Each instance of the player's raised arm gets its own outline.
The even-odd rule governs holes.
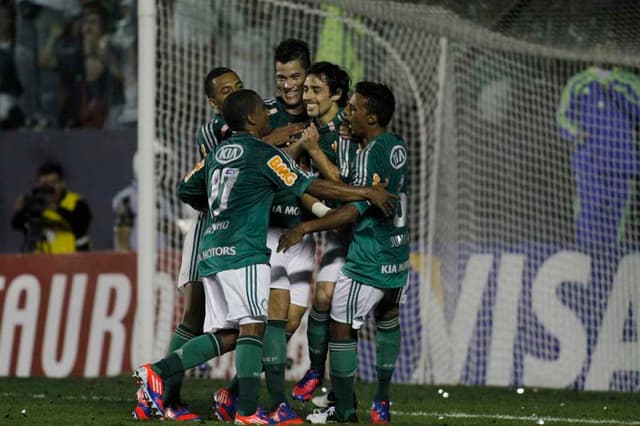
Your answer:
[[[324,178],[336,182],[340,182],[340,173],[338,167],[333,163],[329,159],[322,150],[319,145],[319,134],[315,125],[312,123],[309,127],[305,129],[300,140],[300,145],[308,152],[319,171]]]
[[[291,123],[274,129],[268,134],[261,138],[266,142],[272,145],[277,146],[281,146],[291,141],[292,137],[297,134],[303,131],[304,127],[304,123]]]

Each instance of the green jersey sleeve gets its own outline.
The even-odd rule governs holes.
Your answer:
[[[201,210],[207,207],[207,192],[205,158],[196,164],[196,165],[179,183],[177,190],[177,194],[180,200],[188,204],[197,210]]]
[[[296,196],[301,197],[309,186],[316,179],[312,175],[300,168],[292,158],[284,151],[275,147],[269,146],[270,149],[266,151],[265,161],[261,166],[264,173],[271,182],[275,185],[277,189],[293,192]]]
[[[351,178],[349,183],[354,186],[372,186],[380,183],[380,176],[378,173],[385,164],[380,164],[381,157],[378,153],[377,144],[375,140],[358,153],[353,161],[351,173]],[[361,216],[367,211],[371,204],[368,200],[364,200],[350,203],[359,211]]]
[[[220,114],[216,114],[212,120],[199,128],[197,135],[196,140],[201,158],[203,158],[210,152],[216,149],[222,142],[230,137],[232,133],[230,129]]]

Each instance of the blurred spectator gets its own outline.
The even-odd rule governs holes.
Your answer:
[[[14,56],[14,18],[15,14],[13,2],[8,0],[0,0],[0,129],[14,129],[23,125],[24,121],[24,115],[18,104],[18,100],[24,90],[17,76],[16,67]]]
[[[116,21],[114,33],[112,37],[112,43],[118,53],[121,68],[123,75],[124,106],[110,113],[110,121],[112,125],[116,123],[123,125],[134,124],[137,120],[137,23],[136,2],[133,0],[120,0],[120,19]],[[117,111],[117,115],[113,112]]]
[[[60,80],[58,97],[59,101],[57,122],[60,127],[103,127],[107,119],[111,94],[120,86],[123,75],[116,55],[107,32],[107,17],[105,9],[97,2],[88,2],[83,5],[83,14],[77,24],[63,26],[58,22],[51,27],[48,39],[40,53],[40,62],[41,66],[58,70]]]
[[[67,190],[64,179],[64,170],[59,164],[52,162],[46,162],[39,167],[37,179],[30,191],[22,196],[17,200],[14,214],[11,223],[13,228],[24,232],[24,240],[22,251],[53,254],[72,253],[78,251],[86,251],[90,250],[89,228],[91,221],[91,212],[87,203],[79,194]]]
[[[52,125],[56,122],[58,74],[55,70],[44,70],[39,67],[39,56],[49,36],[50,29],[55,25],[60,26],[68,26],[79,16],[81,9],[79,0],[17,0],[15,15],[15,59],[19,78],[24,90],[22,106],[27,119],[27,125],[38,128],[47,127]]]
[[[114,251],[137,251],[137,228],[138,194],[137,178],[138,172],[138,153],[136,152],[132,161],[133,173],[134,178],[131,184],[121,190],[113,197],[112,204],[114,215]],[[157,219],[157,235],[156,245],[158,249],[177,248],[181,247],[182,242],[181,238],[189,226],[180,218],[181,207],[173,190],[168,197],[163,189],[156,193]],[[154,145],[155,154],[157,187],[162,189],[161,174],[169,158],[170,151],[157,142]]]

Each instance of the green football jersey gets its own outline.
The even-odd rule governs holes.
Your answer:
[[[343,113],[341,109],[336,117],[325,125],[321,126],[316,123],[319,135],[319,141],[318,143],[320,148],[330,161],[334,164],[338,164],[337,152],[338,150],[339,134],[338,130],[343,120]],[[313,168],[313,161],[312,166]]]
[[[358,148],[358,143],[350,139],[339,136],[339,128],[343,120],[342,109],[339,114],[325,125],[318,127],[319,139],[319,146],[322,151],[333,164],[335,164],[339,171],[341,180],[346,183],[350,183],[350,178],[353,171],[353,163],[355,159]],[[336,208],[342,204],[336,201],[324,200],[325,204],[332,208]],[[319,174],[319,170],[315,167],[312,160],[311,165],[313,173]]]
[[[280,191],[275,195],[271,211],[269,226],[289,229],[300,223],[302,211],[303,209],[297,197],[289,191]],[[269,122],[271,129],[275,129],[291,123],[296,123],[309,121],[306,111],[298,115],[293,115],[288,113],[285,108],[280,97],[277,98],[265,98],[264,103],[269,115]]]
[[[271,129],[273,129],[293,123],[302,123],[307,122],[309,119],[305,109],[301,114],[294,115],[287,112],[281,97],[269,97],[263,99],[264,104],[267,109],[269,117],[269,122]]]
[[[208,276],[220,271],[235,269],[254,264],[269,263],[270,251],[266,246],[269,213],[276,190],[286,190],[300,197],[315,178],[300,169],[287,153],[246,133],[235,133],[213,152],[209,153],[201,163],[179,183],[178,194],[181,200],[193,206],[199,206],[206,200],[208,207],[208,216],[201,239],[199,257],[199,272],[201,276]]]
[[[231,136],[231,129],[229,128],[221,114],[216,113],[212,120],[201,126],[197,134],[197,140],[196,140],[201,157],[204,158],[208,153],[212,151],[225,140]]]
[[[409,237],[407,223],[408,160],[406,143],[397,135],[387,132],[375,138],[359,152],[355,161],[355,172],[351,182],[352,185],[361,186],[373,185],[388,179],[387,190],[399,196],[395,216],[387,219],[378,209],[370,208],[368,201],[351,203],[357,208],[361,215],[358,221],[353,228],[353,241],[350,246],[343,270],[345,275],[356,281],[379,288],[396,288],[404,286],[407,282],[409,269]]]

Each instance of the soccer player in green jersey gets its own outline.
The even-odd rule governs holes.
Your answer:
[[[202,334],[203,324],[205,315],[204,292],[197,268],[198,264],[197,258],[200,239],[200,235],[203,229],[205,218],[204,214],[199,214],[185,236],[183,244],[181,264],[178,280],[178,289],[183,297],[184,305],[181,323],[176,327],[169,344],[168,352],[171,353],[179,349],[189,340]],[[207,74],[204,80],[204,90],[210,106],[218,111],[210,121],[202,126],[197,133],[196,140],[201,158],[216,147],[225,139],[231,136],[231,132],[218,110],[228,95],[243,88],[243,83],[237,74],[231,69],[224,67],[215,67]],[[184,421],[194,421],[200,419],[197,415],[191,412],[186,405],[182,403],[180,393],[184,374],[180,373],[168,378],[165,383],[165,391],[163,396],[164,408],[164,417],[171,420]],[[151,413],[138,393],[138,402],[133,412],[134,418],[143,420],[150,417]]]
[[[204,88],[208,103],[216,112],[211,120],[207,123],[200,127],[197,136],[197,143],[202,159],[206,156],[208,152],[212,151],[221,143],[231,135],[231,131],[219,111],[222,104],[228,95],[244,87],[243,83],[239,76],[232,70],[226,67],[217,67],[209,71],[204,81]]]
[[[239,381],[238,411],[235,416],[235,424],[269,424],[271,420],[267,412],[258,407],[264,326],[266,318],[270,277],[269,266],[269,250],[266,246],[269,207],[277,190],[288,189],[300,197],[305,192],[323,199],[334,199],[346,202],[367,199],[388,215],[395,211],[395,197],[379,186],[359,187],[317,179],[300,169],[285,152],[264,142],[260,138],[269,132],[267,111],[260,96],[251,90],[242,89],[229,95],[222,107],[223,118],[234,132],[230,138],[209,154],[180,183],[178,194],[183,201],[198,209],[207,211],[206,227],[201,238],[199,272],[203,279],[206,310],[203,334],[190,340],[179,350],[157,362],[140,366],[134,373],[152,411],[162,414],[164,410],[163,393],[166,379],[234,348]],[[309,131],[304,131],[302,138],[307,137]]]
[[[285,375],[287,359],[287,342],[298,327],[305,312],[309,298],[311,281],[315,262],[315,244],[311,236],[303,239],[287,253],[278,253],[276,249],[280,235],[287,229],[294,226],[300,222],[303,208],[301,202],[295,194],[286,190],[276,192],[271,209],[267,238],[267,246],[271,251],[270,263],[271,267],[271,276],[268,314],[264,337],[264,353],[263,357],[266,381],[269,397],[269,405],[274,423],[297,424],[304,422],[288,404],[285,389]],[[302,85],[311,61],[307,42],[295,39],[287,39],[278,44],[274,52],[274,74],[279,96],[264,101],[269,113],[269,123],[272,128],[293,123],[304,126],[308,120],[302,99]],[[306,194],[302,197],[311,197]]]
[[[279,95],[275,97],[264,98],[264,102],[269,114],[269,123],[272,130],[270,134],[266,136],[264,140],[276,146],[281,146],[289,144],[293,135],[298,134],[303,130],[308,119],[302,99],[302,86],[308,69],[311,63],[309,47],[306,42],[296,39],[286,39],[276,46],[274,54],[274,68],[276,84]]]
[[[312,237],[306,238],[285,254],[276,252],[278,240],[283,231],[299,223],[302,211],[301,202],[292,191],[282,190],[275,194],[271,210],[267,240],[267,246],[271,251],[271,283],[268,318],[265,334],[265,373],[269,396],[269,410],[276,410],[280,422],[284,419],[290,422],[296,418],[302,421],[287,403],[285,391],[286,343],[300,323],[309,299],[310,284],[315,260],[315,244]],[[273,98],[265,98],[264,102],[268,112],[271,132],[262,139],[275,146],[287,146],[293,133],[301,133],[308,119],[302,100],[302,84],[311,61],[307,42],[295,39],[283,40],[275,49],[273,65],[275,80],[279,95]],[[232,422],[237,404],[238,381],[236,376],[224,387],[214,393],[215,415],[222,420]],[[303,201],[310,206],[313,202],[306,194]]]
[[[293,145],[294,156],[299,150],[298,145],[310,155],[312,162],[312,170],[329,180],[348,182],[352,163],[355,156],[358,144],[346,138],[340,137],[339,130],[343,120],[343,110],[347,103],[350,84],[350,79],[346,71],[334,64],[324,61],[313,64],[309,70],[303,88],[303,98],[308,114],[312,119],[317,132],[312,132],[313,136]],[[344,264],[349,242],[348,236],[340,236],[334,232],[324,232],[319,240],[323,243],[319,270],[317,274],[313,305],[310,310],[307,334],[309,344],[310,368],[294,386],[292,392],[294,398],[304,401],[311,399],[314,391],[321,385],[324,375],[329,339],[329,315],[333,291],[338,274]],[[337,207],[336,203],[328,203],[332,207]]]
[[[345,111],[345,119],[350,125],[353,136],[360,138],[364,147],[357,155],[355,172],[350,183],[357,185],[374,185],[380,182],[387,182],[387,188],[399,197],[395,216],[391,218],[381,215],[366,202],[357,202],[346,204],[320,219],[302,223],[284,234],[279,245],[279,250],[285,249],[307,233],[330,229],[353,223],[353,241],[350,246],[345,264],[338,277],[331,305],[331,326],[329,346],[331,379],[336,398],[336,405],[310,414],[306,419],[313,423],[342,422],[358,421],[354,407],[353,384],[357,367],[357,331],[370,313],[374,312],[377,326],[376,341],[376,364],[378,383],[371,411],[371,420],[373,424],[390,423],[389,386],[400,348],[399,303],[402,291],[408,280],[409,260],[409,240],[406,211],[408,172],[406,143],[400,138],[386,129],[395,108],[393,93],[385,85],[369,82],[359,82]]]

